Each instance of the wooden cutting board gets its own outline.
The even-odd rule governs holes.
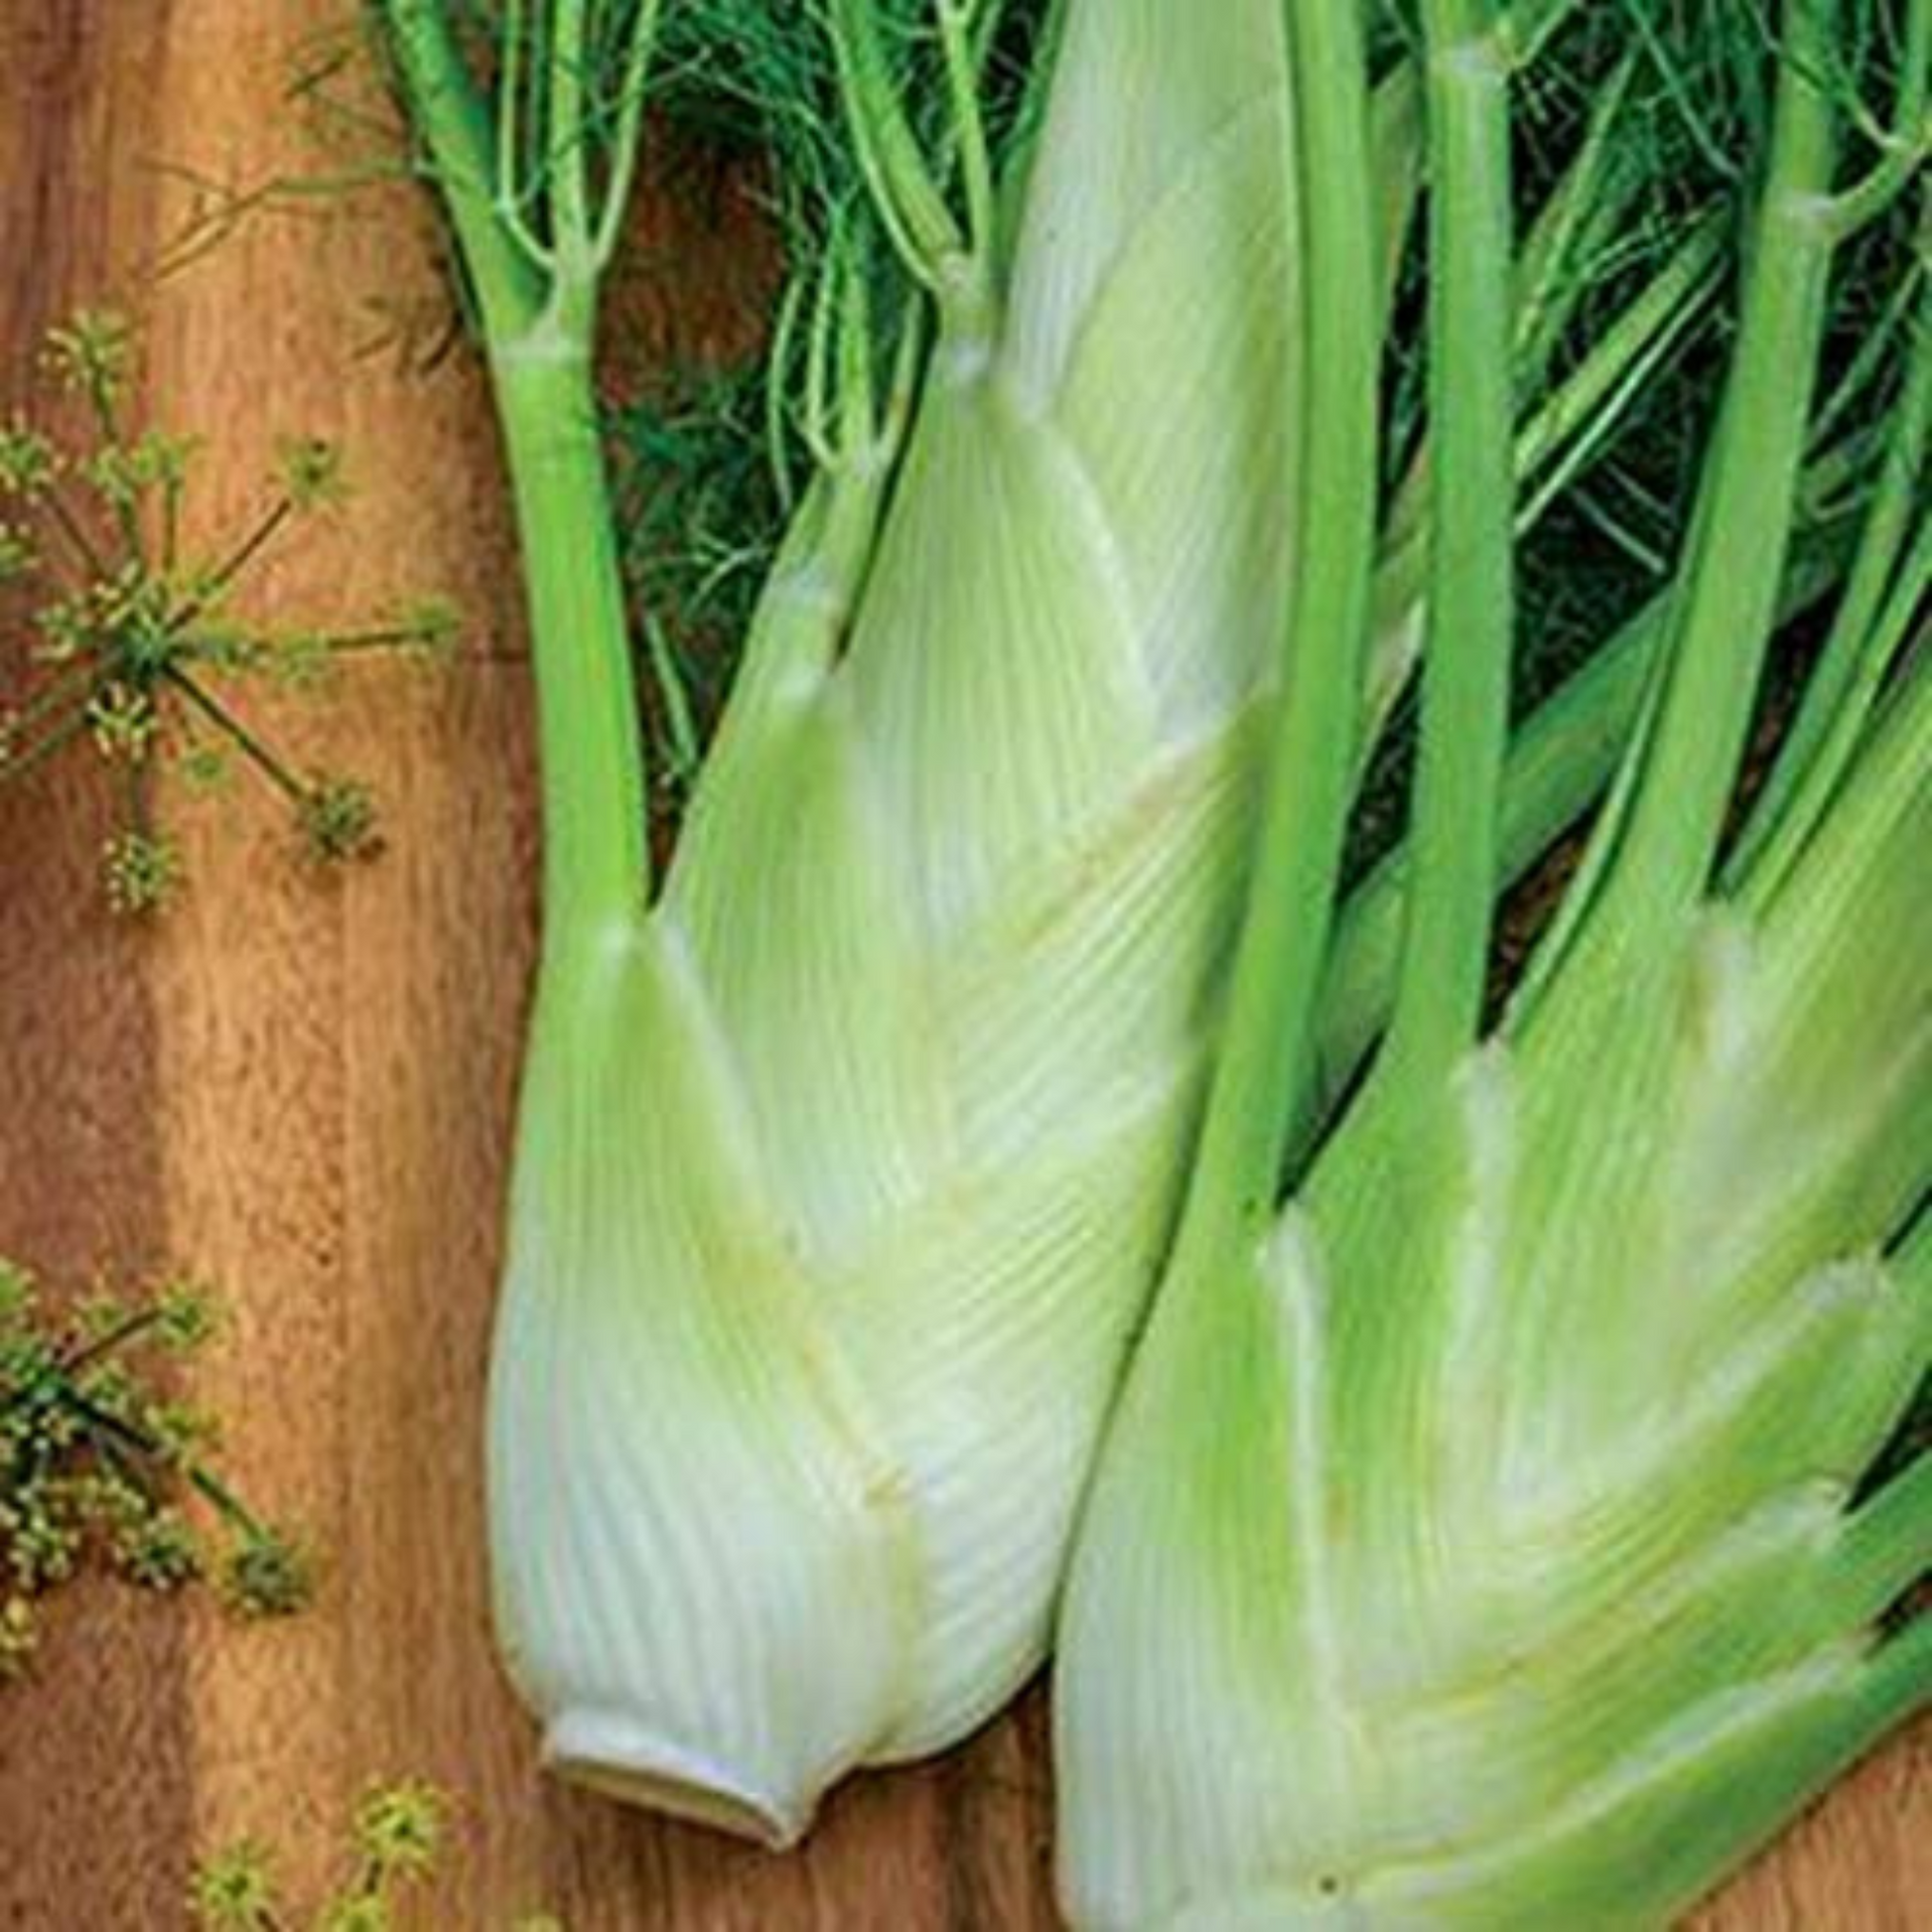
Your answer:
[[[1017,1932],[1053,1925],[1046,1875],[1050,1807],[1039,1695],[939,1765],[848,1787],[804,1852],[779,1860],[548,1785],[488,1650],[479,1497],[479,1415],[517,1039],[531,952],[534,832],[528,711],[512,555],[484,395],[468,352],[432,352],[446,303],[427,209],[404,184],[318,199],[274,187],[353,160],[353,140],[317,145],[288,83],[352,12],[345,0],[0,0],[0,409],[46,322],[80,301],[136,301],[154,318],[147,396],[162,419],[209,439],[209,524],[243,513],[277,434],[313,431],[345,439],[360,491],[261,582],[268,616],[353,615],[389,598],[446,590],[467,610],[466,663],[443,670],[369,663],[324,704],[289,708],[280,726],[301,757],[354,767],[380,789],[393,844],[380,863],[331,882],[290,861],[284,820],[260,797],[181,816],[195,880],[181,909],[148,930],[108,918],[91,884],[105,801],[83,767],[0,797],[0,1249],[68,1277],[170,1263],[206,1270],[235,1307],[234,1331],[204,1379],[234,1420],[231,1455],[248,1491],[309,1525],[329,1557],[321,1604],[300,1622],[263,1631],[102,1589],[62,1606],[38,1683],[0,1695],[0,1924],[42,1932],[174,1932],[193,1851],[245,1834],[275,1841],[293,1893],[311,1897],[329,1869],[333,1829],[368,1779],[420,1773],[461,1797],[459,1841],[427,1925],[492,1932],[542,1905],[579,1930]],[[1705,1925],[1897,1932],[1932,1921],[1932,1784],[1924,1729],[1870,1763],[1730,1890]],[[730,305],[704,295],[747,251],[656,211],[632,321],[646,352],[728,328]],[[225,196],[255,199],[205,257],[149,288],[169,239]],[[679,261],[682,297],[652,280]]]

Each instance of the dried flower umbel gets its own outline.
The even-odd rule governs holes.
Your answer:
[[[205,1289],[171,1281],[137,1297],[95,1294],[65,1314],[49,1310],[31,1273],[0,1258],[0,1688],[27,1672],[40,1645],[45,1598],[89,1567],[104,1569],[141,1587],[167,1592],[206,1581],[234,1613],[251,1619],[285,1615],[305,1605],[312,1588],[312,1564],[301,1540],[255,1514],[219,1474],[213,1459],[220,1439],[216,1419],[177,1393],[172,1367],[201,1350],[216,1326],[214,1306]]]
[[[13,590],[16,623],[0,630],[0,673],[17,694],[0,712],[0,783],[22,779],[70,747],[89,748],[118,795],[115,826],[101,847],[102,886],[116,910],[137,914],[158,910],[184,882],[180,844],[157,818],[155,777],[170,766],[190,792],[220,790],[237,763],[251,768],[285,800],[303,848],[319,862],[339,864],[372,855],[381,840],[373,795],[351,774],[303,768],[282,757],[236,705],[239,684],[313,689],[346,656],[373,651],[440,651],[455,639],[457,615],[445,602],[431,599],[363,623],[270,626],[236,613],[234,595],[254,564],[292,529],[344,500],[346,489],[341,450],[317,436],[287,438],[278,446],[270,493],[253,522],[205,551],[184,541],[184,508],[200,445],[194,438],[127,422],[136,341],[124,318],[87,310],[48,333],[43,373],[78,410],[81,429],[69,437],[20,418],[0,424],[0,590]]]

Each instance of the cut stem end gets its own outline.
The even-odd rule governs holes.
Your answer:
[[[810,1805],[791,1805],[743,1784],[720,1762],[663,1736],[620,1712],[575,1709],[558,1715],[545,1728],[541,1752],[544,1769],[564,1781],[630,1805],[639,1806],[778,1851],[788,1850],[802,1838],[813,1820]]]

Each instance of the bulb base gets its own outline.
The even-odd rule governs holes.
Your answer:
[[[546,1726],[541,1747],[544,1768],[561,1779],[606,1796],[782,1851],[797,1843],[809,1825],[811,1815],[749,1786],[716,1761],[664,1737],[621,1713],[576,1709],[559,1714]]]

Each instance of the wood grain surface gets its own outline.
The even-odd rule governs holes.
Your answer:
[[[252,797],[181,816],[195,879],[180,910],[146,930],[108,917],[91,883],[104,807],[83,765],[0,796],[0,1249],[68,1277],[174,1262],[207,1272],[235,1307],[234,1331],[204,1372],[204,1391],[233,1416],[231,1457],[248,1491],[307,1524],[328,1557],[317,1610],[266,1631],[101,1587],[61,1606],[38,1680],[0,1701],[0,1925],[40,1932],[174,1932],[193,1851],[243,1834],[276,1841],[292,1893],[311,1896],[328,1875],[333,1831],[367,1780],[412,1772],[460,1795],[459,1841],[426,1925],[494,1932],[541,1907],[583,1932],[651,1927],[726,1932],[1021,1932],[1054,1925],[1045,1871],[1051,1812],[1039,1695],[942,1763],[846,1788],[804,1852],[780,1860],[550,1785],[489,1653],[480,1505],[480,1403],[519,1027],[533,940],[534,800],[513,559],[484,394],[467,350],[426,356],[414,323],[448,314],[431,221],[407,184],[324,197],[269,196],[207,255],[155,284],[154,267],[214,181],[239,192],[344,168],[355,138],[319,138],[289,79],[350,13],[344,0],[0,0],[0,409],[12,406],[38,330],[71,303],[116,298],[152,317],[147,396],[160,417],[209,439],[209,526],[246,508],[275,435],[310,430],[345,439],[358,493],[258,584],[260,616],[351,615],[391,598],[447,590],[468,614],[464,663],[442,669],[374,664],[276,722],[303,757],[351,766],[376,784],[393,838],[380,862],[329,881],[291,859],[284,817]],[[1703,1926],[1896,1932],[1932,1923],[1932,1778],[1924,1730],[1870,1762],[1707,1912]],[[645,280],[623,307],[627,353],[649,354],[727,327],[716,290],[757,248],[646,209]]]

